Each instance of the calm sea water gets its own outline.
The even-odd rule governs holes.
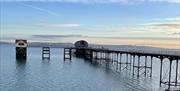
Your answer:
[[[0,45],[0,91],[157,91],[162,90],[166,87],[159,88],[159,69],[159,61],[154,61],[153,64],[153,77],[151,78],[140,77],[140,78],[133,77],[130,72],[117,72],[116,70],[110,69],[102,65],[100,65],[86,61],[80,58],[73,57],[72,62],[68,61],[63,62],[63,49],[59,48],[52,48],[51,51],[51,60],[42,60],[41,55],[41,48],[28,48],[28,56],[26,61],[17,61],[15,58],[15,46],[9,45]]]

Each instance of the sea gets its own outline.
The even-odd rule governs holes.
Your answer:
[[[107,66],[102,63],[93,62],[79,58],[73,56],[71,61],[68,60],[64,61],[63,58],[63,48],[51,48],[51,56],[50,60],[42,60],[42,47],[27,47],[27,59],[19,61],[15,59],[15,45],[4,44],[0,44],[0,91],[164,91],[168,87],[165,85],[159,86],[159,77],[160,63],[159,59],[155,58],[154,57],[153,62],[152,77],[146,77],[142,76],[138,77],[132,75],[132,70],[125,70],[120,72],[112,67]],[[165,73],[168,70],[163,69]],[[177,80],[180,81],[180,76]],[[179,64],[180,66],[180,61]]]

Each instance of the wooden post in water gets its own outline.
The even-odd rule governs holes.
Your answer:
[[[135,60],[135,55],[133,55],[133,75],[134,77],[134,72]]]
[[[145,75],[146,77],[147,69],[147,56],[145,56]]]
[[[132,61],[132,55],[130,53],[130,71],[131,69],[132,65],[131,67]]]
[[[69,60],[71,61],[71,56],[72,52],[71,54],[72,49],[70,48],[64,48],[64,61]]]
[[[170,59],[170,66],[169,70],[170,68],[169,73],[169,80],[168,85],[168,89],[170,89],[171,83],[171,72],[172,66],[171,68],[172,64],[172,59]]]
[[[161,87],[162,77],[162,69],[163,57],[160,57],[160,63],[161,61],[160,66],[160,85]]]
[[[119,57],[119,53],[117,53],[116,65],[116,70],[118,70],[118,63]]]
[[[140,68],[140,56],[138,54],[138,73],[137,77],[139,77],[139,76],[140,72],[139,74]]]
[[[150,77],[152,77],[152,63],[153,57],[151,55],[151,70]]]
[[[120,59],[119,63],[120,67],[120,72],[121,70],[121,66],[122,58],[122,54],[120,52]]]
[[[126,69],[128,69],[128,52],[126,55]]]
[[[42,50],[42,59],[50,59],[50,48],[48,47],[43,47]]]
[[[176,71],[175,82],[175,86],[177,86],[178,80],[178,58],[176,61]]]

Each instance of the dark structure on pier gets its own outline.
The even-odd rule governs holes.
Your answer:
[[[16,59],[26,59],[27,57],[27,40],[24,40],[20,39],[22,40],[17,40],[15,41],[16,47]]]
[[[83,48],[81,47],[87,48],[88,46],[88,42],[84,40],[80,40],[80,41],[75,42],[74,46],[78,48],[79,47],[80,47]]]
[[[160,59],[160,86],[163,84],[167,85],[169,90],[172,86],[175,87],[180,87],[180,80],[178,80],[178,78],[180,79],[180,69],[178,68],[178,64],[180,60],[180,56],[178,55],[169,55],[161,53],[154,53],[136,52],[126,51],[112,50],[104,48],[96,48],[88,47],[88,43],[85,42],[85,45],[87,46],[83,46],[84,44],[82,41],[79,41],[75,43],[75,47],[64,48],[64,60],[70,60],[72,59],[71,54],[72,56],[72,50],[76,50],[75,51],[76,56],[78,56],[82,57],[91,61],[102,62],[113,65],[118,71],[129,70],[131,73],[132,71],[133,76],[139,77],[142,76],[148,77],[152,77],[152,71],[153,59],[156,58]],[[167,61],[169,66],[168,71],[168,75],[165,75],[162,70],[167,67],[163,66],[163,62]],[[176,64],[175,65],[175,71],[174,69],[172,74],[172,63]],[[123,54],[125,58],[123,60]],[[166,79],[162,79],[164,78],[168,78],[168,80]],[[168,60],[163,60],[166,59]],[[174,77],[176,78],[173,78]]]
[[[91,53],[89,53],[89,51],[85,49],[88,48],[88,42],[84,40],[81,40],[76,42],[76,41],[74,45],[77,48],[74,53],[76,55],[76,57],[84,57],[84,58],[88,58],[89,55],[88,54],[91,54]],[[64,60],[70,59],[71,60],[71,54],[73,53],[71,51],[73,50],[71,48],[64,48]],[[83,55],[86,54],[86,55]],[[88,56],[87,55],[88,55]]]
[[[74,46],[77,48],[87,48],[88,46],[88,42],[83,40],[82,40],[75,42]],[[88,51],[84,49],[76,49],[76,52],[75,50],[76,57],[85,57],[87,55],[83,55]]]

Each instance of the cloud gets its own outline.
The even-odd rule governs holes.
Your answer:
[[[143,1],[156,2],[163,2],[176,3],[180,3],[180,0],[141,0]]]
[[[165,20],[170,21],[180,21],[180,16],[178,16],[174,18],[165,18]]]
[[[178,37],[178,36],[180,32],[180,21],[178,22],[176,22],[172,21],[174,22],[169,21],[165,22],[161,21],[162,22],[158,22],[154,21],[156,22],[151,22],[147,23],[149,22],[146,23],[133,25],[119,26],[118,29],[109,31],[112,33],[113,32],[115,34],[126,34],[130,33],[128,34],[143,36],[142,34],[147,34],[147,36],[157,36],[155,35],[159,36],[163,36]]]
[[[81,35],[32,35],[32,38],[62,38],[75,37],[84,37]]]
[[[149,26],[155,28],[169,29],[173,29],[177,30],[178,29],[179,31],[180,27],[180,16],[178,16],[176,17],[171,18],[173,17],[170,18],[166,18],[152,19],[156,21],[148,23],[141,24],[139,24],[137,25],[144,26]]]
[[[173,24],[169,23],[170,24],[163,23],[161,24],[152,24],[152,26],[160,28],[164,28],[163,29],[165,28],[170,29],[180,29],[180,23]]]
[[[180,3],[180,0],[0,0],[0,2],[26,2],[24,1],[29,2],[27,1],[36,2],[52,2],[67,3],[96,3],[100,4],[107,3],[132,3],[147,2],[160,2],[175,3]]]
[[[139,27],[134,31],[139,30],[151,33],[163,35],[174,37],[178,37],[178,36],[180,32],[180,22],[150,22],[152,23],[147,23],[139,25]]]
[[[71,23],[73,24],[37,24],[37,25],[45,27],[56,28],[69,28],[82,26],[79,24],[75,24]]]
[[[31,8],[39,11],[47,13],[54,16],[58,16],[60,15],[56,13],[46,9],[41,8],[36,6],[23,3],[21,3],[23,6]]]
[[[173,33],[171,34],[173,35],[180,35],[180,32],[175,32]]]
[[[176,16],[178,17],[165,18],[159,18],[153,19],[151,20],[160,21],[180,21],[180,16]]]

